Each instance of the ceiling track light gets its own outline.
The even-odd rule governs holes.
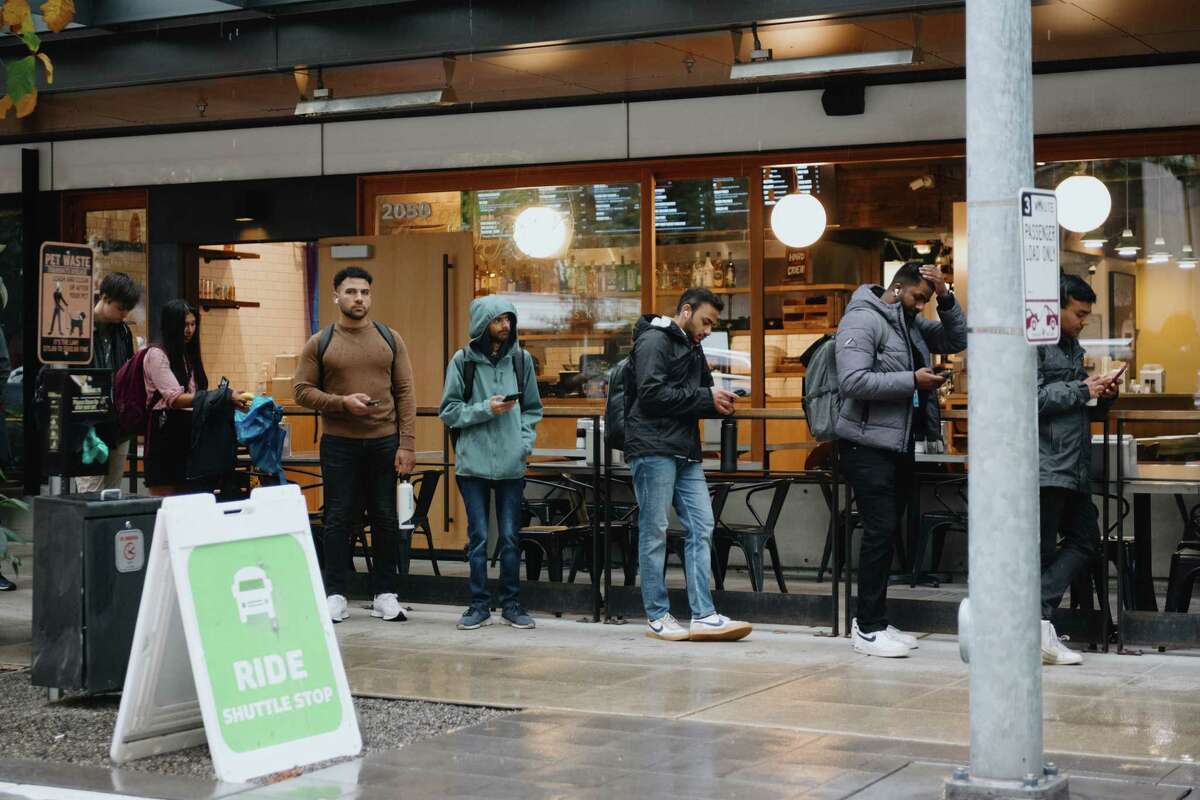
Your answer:
[[[774,59],[772,49],[763,47],[758,35],[758,22],[751,24],[754,46],[748,63],[736,62],[741,35],[734,32],[735,60],[730,73],[730,80],[755,80],[856,71],[874,69],[911,66],[923,63],[923,52],[921,48],[921,15],[913,14],[914,44],[913,48],[782,59]]]

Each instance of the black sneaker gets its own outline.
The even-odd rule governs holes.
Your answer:
[[[533,618],[518,604],[514,603],[506,607],[502,613],[502,619],[504,623],[518,629],[532,629],[536,627]]]

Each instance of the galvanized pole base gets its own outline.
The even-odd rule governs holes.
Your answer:
[[[991,780],[971,777],[966,768],[958,768],[952,777],[947,779],[943,796],[945,800],[979,800],[984,797],[990,800],[1067,800],[1070,795],[1066,776],[1060,775],[1054,764],[1047,764],[1041,777],[1030,773],[1021,781]]]

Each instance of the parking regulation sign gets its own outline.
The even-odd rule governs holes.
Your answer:
[[[1019,192],[1020,225],[1023,295],[1024,334],[1026,342],[1032,345],[1053,344],[1058,342],[1060,337],[1060,252],[1057,213],[1057,198],[1054,191],[1023,187]]]

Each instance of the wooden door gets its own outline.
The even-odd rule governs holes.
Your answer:
[[[319,240],[318,316],[322,328],[338,318],[333,296],[333,277],[341,268],[352,265],[363,267],[373,275],[371,317],[392,327],[402,336],[412,361],[417,407],[436,407],[441,402],[446,358],[467,343],[468,309],[474,293],[473,241],[470,232],[451,233],[417,233],[382,236],[341,237]],[[451,473],[442,477],[430,514],[436,549],[460,549],[466,542],[466,518]],[[438,468],[442,460],[443,426],[436,417],[417,417],[418,470]],[[365,258],[333,258],[334,245],[368,245],[370,255]],[[446,524],[444,495],[449,486],[451,520]],[[444,346],[443,330],[448,321],[449,343]],[[426,546],[422,536],[414,540],[415,549]],[[443,316],[444,299],[448,299],[449,320]],[[443,268],[447,259],[451,269]]]

